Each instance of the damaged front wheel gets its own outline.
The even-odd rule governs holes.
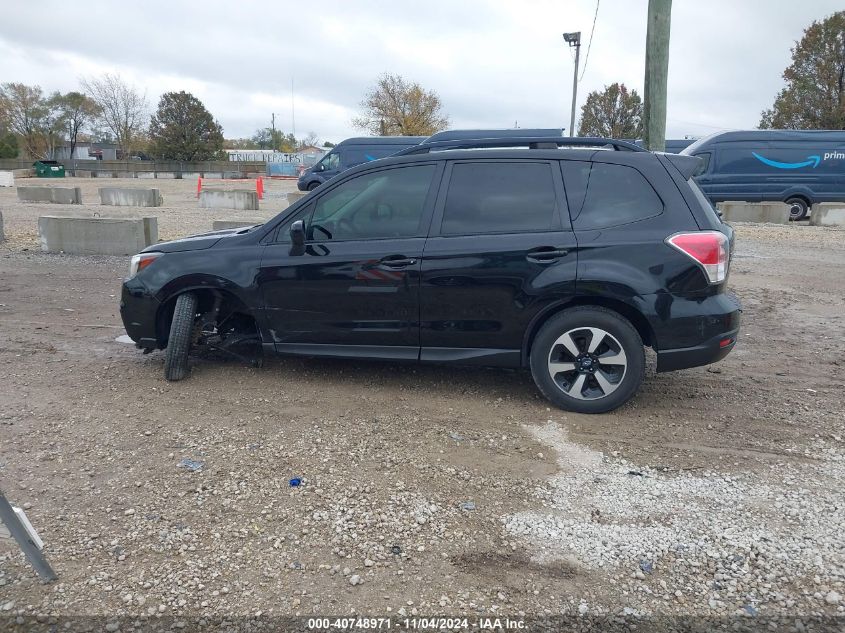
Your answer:
[[[196,318],[197,298],[194,293],[186,293],[179,296],[176,301],[166,352],[164,372],[166,380],[171,381],[181,380],[188,374],[188,358],[193,336],[194,322]]]

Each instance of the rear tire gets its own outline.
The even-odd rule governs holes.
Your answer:
[[[584,306],[566,310],[550,318],[542,327],[534,339],[530,355],[530,366],[535,383],[546,398],[561,409],[581,413],[604,413],[617,408],[629,400],[636,393],[644,378],[645,356],[641,337],[629,321],[614,311],[602,307]]]
[[[188,358],[193,334],[194,322],[196,316],[197,298],[195,294],[187,293],[177,296],[166,352],[164,372],[167,381],[180,381],[188,374]]]
[[[317,182],[311,182],[307,187],[307,191],[312,191],[319,187],[321,183]]]
[[[806,218],[809,210],[809,205],[803,198],[791,198],[786,200],[786,204],[790,206],[790,215],[789,219],[793,221],[798,221]]]

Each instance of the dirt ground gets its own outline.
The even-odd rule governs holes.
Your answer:
[[[217,359],[196,359],[188,381],[165,383],[162,352],[147,355],[114,339],[123,334],[117,304],[129,258],[67,256],[37,252],[34,218],[55,209],[17,203],[8,189],[0,192],[8,242],[0,247],[0,484],[12,502],[23,507],[42,537],[59,581],[42,585],[17,550],[0,541],[0,616],[21,624],[36,616],[95,615],[165,617],[308,615],[609,615],[632,616],[690,615],[704,619],[845,616],[845,304],[845,231],[803,226],[739,225],[729,284],[744,304],[741,336],[735,350],[719,365],[657,375],[651,370],[637,398],[611,415],[585,416],[548,408],[526,372],[344,361],[268,359],[261,370]],[[212,219],[233,216],[196,209],[189,182],[159,181],[167,206],[157,211],[162,239],[208,230]],[[273,203],[293,183],[272,181],[261,213],[269,217]],[[93,200],[102,182],[81,180],[84,200]]]

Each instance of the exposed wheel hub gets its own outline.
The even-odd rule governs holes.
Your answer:
[[[587,374],[595,373],[599,366],[598,358],[592,354],[580,354],[576,360],[576,367],[579,372]]]

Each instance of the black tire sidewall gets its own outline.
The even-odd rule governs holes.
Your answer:
[[[605,308],[593,307],[578,307],[566,310],[550,318],[542,327],[533,341],[530,356],[530,367],[535,383],[546,398],[562,409],[582,413],[603,413],[617,408],[629,400],[639,388],[643,380],[645,364],[645,356],[642,340],[639,334],[629,321],[614,311]],[[547,360],[553,344],[562,333],[581,327],[596,327],[607,331],[617,339],[624,349],[628,364],[622,383],[611,395],[595,400],[580,400],[569,396],[560,389],[549,374]]]
[[[169,381],[177,381],[183,379],[188,374],[188,361],[197,302],[197,296],[191,293],[185,293],[177,298],[172,319],[165,360],[165,378]]]

